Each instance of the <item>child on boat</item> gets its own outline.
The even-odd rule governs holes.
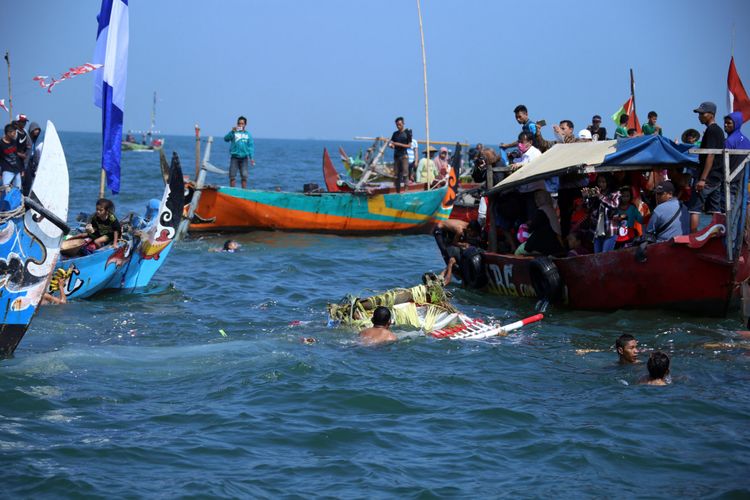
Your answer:
[[[636,235],[635,223],[643,223],[643,216],[637,208],[632,202],[632,192],[630,186],[624,186],[619,189],[620,195],[618,206],[613,217],[613,224],[618,225],[618,231],[615,245],[619,248],[626,246],[633,241]]]
[[[121,235],[122,230],[119,221],[114,213],[115,208],[114,204],[111,200],[104,198],[100,198],[96,204],[96,212],[91,218],[89,222],[86,226],[86,232],[72,236],[68,239],[83,239],[87,238],[90,240],[84,247],[86,251],[91,252],[110,244],[116,246]]]

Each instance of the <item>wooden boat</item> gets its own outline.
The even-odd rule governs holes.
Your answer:
[[[164,146],[165,140],[154,136],[158,133],[155,129],[155,122],[157,95],[154,91],[153,98],[150,129],[147,132],[138,132],[143,135],[143,141],[139,144],[132,135],[132,133],[128,133],[127,138],[121,141],[121,151],[156,151],[161,150]]]
[[[163,264],[173,245],[184,207],[184,191],[182,171],[178,160],[174,156],[169,174],[169,179],[160,202],[150,204],[158,209],[152,217],[136,218],[131,216],[130,220],[126,225],[133,228],[130,232],[126,233],[118,247],[108,246],[97,250],[90,255],[62,258],[57,266],[69,275],[65,290],[68,299],[87,298],[105,290],[128,292],[147,286],[153,276]]]
[[[747,190],[741,190],[742,197],[729,205],[730,216],[716,215],[708,226],[696,233],[641,247],[624,248],[603,253],[566,257],[532,257],[481,251],[475,247],[462,254],[460,266],[465,285],[498,295],[532,298],[577,309],[608,311],[631,308],[664,308],[722,317],[739,296],[740,284],[750,276],[750,256],[748,252],[750,233],[746,218]],[[626,170],[643,170],[684,165],[695,166],[695,159],[676,149],[671,142],[659,136],[648,136],[621,141],[605,141],[557,145],[540,157],[499,183],[489,194],[491,198],[526,183],[565,173],[593,173]],[[734,173],[727,172],[726,180],[742,175],[747,186],[747,169],[737,168]],[[730,153],[720,150],[690,150],[705,152]]]
[[[425,185],[414,186],[401,193],[396,193],[393,187],[374,188],[360,191],[338,187],[337,191],[299,193],[253,190],[237,188],[210,186],[197,188],[195,206],[189,227],[190,231],[245,231],[258,229],[315,232],[354,235],[364,235],[390,233],[427,232],[437,221],[449,218],[455,196],[455,175],[444,186],[427,190]],[[331,168],[335,172],[328,152],[324,149],[323,157],[324,171]]]
[[[164,145],[164,139],[160,138],[154,138],[147,142],[147,144],[143,144],[132,141],[122,140],[121,147],[122,151],[154,151],[161,150]]]
[[[61,237],[68,229],[64,222],[67,218],[68,206],[68,170],[63,150],[54,125],[47,121],[43,151],[30,196],[24,199],[19,189],[12,188],[3,192],[0,208],[3,212],[0,224],[0,307],[2,311],[0,322],[0,356],[7,356],[13,353],[27,330],[47,288],[51,274],[58,256]]]

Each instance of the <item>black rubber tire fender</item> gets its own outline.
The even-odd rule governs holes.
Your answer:
[[[488,279],[484,269],[483,252],[481,249],[472,246],[462,252],[460,262],[460,268],[464,286],[473,289],[480,289],[484,287],[488,284]]]
[[[563,298],[563,282],[557,267],[549,257],[538,257],[531,262],[529,271],[531,283],[538,298],[551,303],[557,303]]]

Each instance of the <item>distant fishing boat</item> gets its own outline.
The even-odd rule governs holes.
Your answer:
[[[454,174],[443,186],[428,190],[423,184],[398,194],[392,186],[357,191],[340,188],[335,192],[278,192],[214,186],[202,186],[201,180],[197,184],[191,214],[189,230],[196,232],[271,230],[318,232],[351,235],[365,235],[391,233],[428,232],[437,221],[447,219],[450,215],[455,194],[456,179]],[[324,173],[327,169],[335,171],[328,153],[325,149],[323,155]],[[208,159],[204,159],[204,173]]]
[[[183,175],[177,156],[173,156],[167,184],[160,202],[150,204],[150,208],[159,208],[141,218],[133,216],[123,225],[131,229],[124,232],[122,240],[116,247],[109,245],[84,256],[64,256],[58,263],[57,268],[62,270],[69,276],[65,290],[68,299],[87,298],[105,290],[114,290],[124,292],[130,292],[148,285],[153,276],[163,264],[171,249],[181,220],[184,203]],[[69,240],[74,244],[69,246],[63,241],[63,252],[70,252],[75,255],[84,240]]]
[[[750,256],[748,249],[750,230],[746,225],[747,190],[742,189],[731,215],[716,214],[708,226],[698,233],[677,237],[665,242],[653,243],[641,248],[637,246],[599,253],[567,257],[531,257],[473,249],[463,253],[459,266],[465,286],[500,295],[532,298],[577,309],[608,311],[632,308],[665,308],[715,316],[725,316],[731,304],[740,294],[740,285],[750,277]],[[622,141],[605,141],[557,145],[501,182],[488,193],[491,198],[527,183],[566,173],[590,174],[604,172],[662,169],[671,166],[696,166],[695,158],[680,151],[668,140],[655,134]],[[745,177],[742,185],[747,185],[747,169],[737,168],[733,175]],[[733,178],[726,172],[726,189]],[[750,152],[734,151],[743,155]]]
[[[47,288],[54,265],[58,257],[61,238],[69,229],[64,222],[67,218],[69,193],[68,186],[68,171],[63,149],[54,125],[47,121],[43,150],[34,183],[29,197],[24,198],[20,190],[15,188],[4,190],[0,199],[0,287],[0,309],[2,313],[0,320],[0,356],[7,356],[13,353],[27,330]]]
[[[121,143],[121,151],[151,151],[160,150],[164,147],[165,139],[154,136],[159,133],[155,129],[155,121],[156,111],[157,93],[154,91],[150,129],[146,132],[129,132]],[[142,135],[142,140],[139,144],[134,134]]]

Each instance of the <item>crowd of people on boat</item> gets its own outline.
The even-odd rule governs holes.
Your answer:
[[[653,243],[697,231],[700,213],[719,213],[725,211],[724,188],[724,156],[720,154],[699,154],[697,168],[683,167],[591,174],[569,173],[541,180],[535,180],[493,197],[490,210],[498,241],[498,252],[528,255],[576,256],[587,253],[605,252],[633,245],[645,239]],[[591,124],[576,134],[572,120],[564,119],[552,127],[557,140],[546,140],[542,132],[545,121],[532,121],[524,104],[514,108],[515,119],[522,128],[515,141],[501,144],[499,153],[480,144],[470,150],[469,156],[473,164],[472,178],[475,182],[485,183],[488,169],[493,169],[493,185],[502,180],[503,176],[521,170],[555,145],[608,139],[599,115],[594,115]],[[723,130],[716,122],[717,105],[704,101],[694,110],[705,129],[702,136],[696,129],[686,129],[674,146],[686,153],[690,148],[719,149],[750,149],[750,143],[740,130],[743,123],[742,112],[733,112],[723,117]],[[637,135],[663,135],[656,111],[651,111],[640,133],[626,127],[628,116],[623,114],[614,135],[617,140],[627,140]],[[482,197],[477,221],[482,233],[476,244],[486,247],[490,230],[487,197]],[[730,156],[730,172],[745,159],[739,155]],[[733,184],[732,195],[737,195],[740,183],[739,179]],[[460,239],[466,240],[462,227]]]
[[[17,114],[14,120],[4,126],[3,136],[0,140],[0,169],[2,173],[2,185],[15,187],[22,190],[25,195],[29,194],[35,177],[41,155],[43,144],[40,138],[42,130],[38,123],[32,121],[27,130],[28,118],[23,114]]]

